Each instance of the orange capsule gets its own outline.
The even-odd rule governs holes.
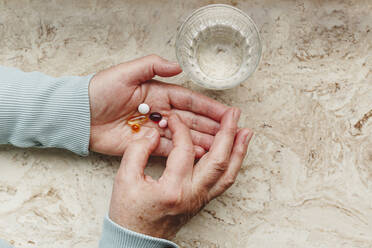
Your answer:
[[[144,115],[140,115],[138,116],[134,116],[130,117],[127,121],[128,125],[132,125],[131,126],[135,124],[143,124],[148,121],[148,116]]]
[[[140,130],[140,125],[138,124],[135,124],[131,125],[131,128],[133,132],[139,132]]]

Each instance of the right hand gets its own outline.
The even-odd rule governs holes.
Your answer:
[[[235,108],[231,108],[222,116],[221,127],[216,135],[210,151],[202,157],[198,163],[194,166],[195,153],[189,128],[175,115],[171,115],[169,119],[169,125],[173,138],[173,148],[169,155],[164,173],[157,181],[144,173],[149,155],[155,150],[159,142],[159,133],[154,129],[146,131],[141,139],[134,141],[126,150],[122,160],[120,168],[115,179],[109,214],[110,219],[120,225],[133,231],[160,238],[170,238],[193,216],[198,212],[210,201],[221,194],[234,183],[247,151],[248,144],[253,134],[251,130],[246,128],[238,130],[237,125],[241,111]]]

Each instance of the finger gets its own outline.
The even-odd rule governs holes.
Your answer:
[[[242,165],[244,159],[247,153],[248,146],[253,134],[252,130],[248,129],[243,129],[239,131],[235,140],[228,167],[226,171],[218,181],[212,188],[209,193],[209,198],[210,200],[220,195],[230,187],[234,183],[240,169]]]
[[[194,149],[189,128],[181,121],[177,115],[170,115],[168,122],[169,127],[173,134],[172,133],[173,148],[169,155],[164,172],[162,178],[175,182],[179,182],[191,175],[194,163],[195,155]]]
[[[160,141],[158,146],[152,154],[153,155],[157,156],[168,157],[173,148],[173,144],[171,140],[167,138],[162,138],[164,137],[160,138]],[[195,145],[194,144],[195,158],[200,158],[207,152],[203,148],[197,145]]]
[[[209,150],[213,142],[214,138],[214,136],[196,131],[192,130],[190,130],[192,141],[194,145],[201,147],[205,150]],[[172,139],[172,131],[171,133],[170,129],[165,129],[164,132],[164,136],[169,139]]]
[[[197,180],[199,181],[201,187],[209,189],[216,183],[225,171],[229,162],[230,156],[234,141],[237,130],[237,125],[240,115],[240,110],[236,108],[230,108],[222,118],[220,131],[216,135],[213,143],[211,148],[206,156],[204,156],[200,162],[202,164],[201,166],[197,165],[198,169],[195,171]]]
[[[199,146],[194,145],[195,157],[196,158],[201,158],[206,152],[207,151],[203,148]]]
[[[180,86],[174,85],[167,85],[168,96],[171,105],[175,108],[192,112],[197,113],[210,118],[214,120],[219,122],[222,118],[223,114],[227,111],[228,107],[208,97]]]
[[[226,113],[223,118],[221,123],[221,127],[219,131],[216,135],[213,143],[210,150],[210,156],[216,159],[220,158],[221,161],[225,161],[229,159],[232,147],[238,127],[237,126],[240,116],[240,110],[237,108],[230,108]]]
[[[183,71],[178,64],[179,63],[171,62],[157,55],[149,55],[144,57],[127,62],[120,65],[121,70],[127,79],[128,82],[133,82],[133,84],[137,84],[142,83],[151,79],[156,75],[163,77],[170,77],[178,74]]]
[[[193,112],[174,109],[173,108],[170,112],[170,113],[174,113],[178,115],[180,117],[181,121],[185,123],[187,126],[193,130],[208,134],[215,135],[218,131],[220,127],[220,123],[216,121],[204,116],[193,113]]]
[[[120,168],[118,174],[121,176],[126,176],[129,178],[138,180],[144,177],[144,170],[147,164],[148,159],[150,155],[155,149],[158,145],[160,136],[157,130],[153,129],[148,129],[142,138],[132,141],[130,145],[128,145],[125,151],[122,159]]]

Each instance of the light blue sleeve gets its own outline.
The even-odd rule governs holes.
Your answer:
[[[20,147],[37,147],[44,148],[53,147],[66,149],[81,155],[88,155],[90,132],[90,108],[88,90],[89,83],[92,76],[80,77],[66,77],[54,78],[38,72],[34,72],[26,73],[14,68],[0,67],[0,144],[10,144]]]
[[[0,239],[0,248],[13,248],[13,247],[4,241]]]
[[[178,246],[174,243],[164,239],[161,239],[145,235],[131,231],[120,226],[115,223],[106,216],[104,220],[103,229],[100,242],[99,244],[99,248],[178,248]],[[14,248],[8,244],[0,239],[0,248]]]
[[[179,248],[176,244],[167,240],[153,237],[146,235],[134,232],[124,228],[115,223],[106,216],[104,220],[102,236],[101,237],[99,248],[120,248],[118,247],[133,248],[147,247],[150,248]]]
[[[20,147],[37,147],[44,148],[53,147],[66,149],[81,155],[88,155],[89,151],[90,127],[90,108],[88,87],[92,76],[80,77],[66,77],[54,78],[38,72],[26,73],[14,68],[0,67],[0,144],[10,144]],[[173,242],[148,236],[125,229],[116,224],[106,217],[104,223],[100,244],[100,248],[136,248],[149,247],[153,248],[168,247],[178,247]],[[0,239],[0,248],[12,248],[9,244]]]

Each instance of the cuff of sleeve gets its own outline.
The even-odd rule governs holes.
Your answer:
[[[50,147],[64,148],[80,155],[85,156],[89,155],[90,130],[91,118],[89,92],[89,84],[93,75],[81,77],[68,77],[58,78],[58,84],[64,85],[59,90],[55,92],[53,99],[55,101],[55,105],[58,104],[62,107],[54,106],[55,112],[48,117],[54,116],[54,119],[48,118],[50,121],[50,127],[53,127],[53,134],[45,143]]]
[[[99,248],[116,248],[120,247],[131,248],[140,248],[144,247],[153,248],[179,248],[176,244],[167,240],[153,237],[135,232],[124,228],[115,223],[107,216],[106,216],[104,221],[103,230],[100,242]]]

